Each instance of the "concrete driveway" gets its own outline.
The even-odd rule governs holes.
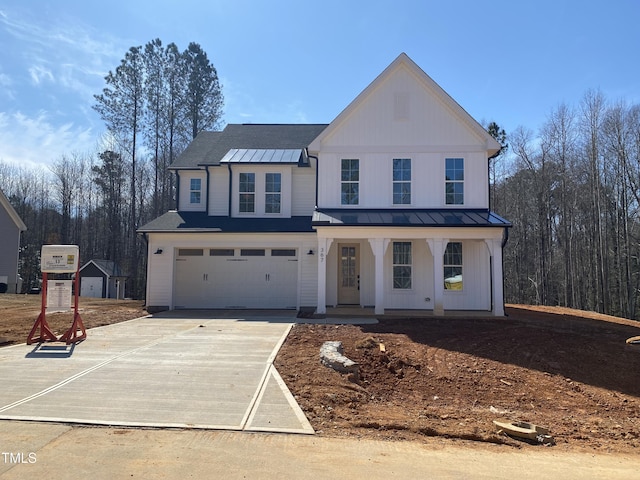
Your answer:
[[[52,343],[37,346],[17,345],[0,349],[0,419],[49,421],[103,425],[194,428],[299,433],[314,433],[311,426],[271,363],[295,320],[293,312],[222,312],[191,312],[170,312],[89,330],[87,340],[75,346]]]

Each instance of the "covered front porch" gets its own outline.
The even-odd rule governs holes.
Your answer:
[[[467,318],[486,318],[495,316],[489,311],[465,310],[448,310],[441,316],[436,314],[431,310],[401,309],[385,309],[384,314],[375,314],[375,307],[345,306],[338,306],[336,307],[326,307],[326,313],[322,315],[328,318],[346,319],[353,318],[395,318],[399,319],[414,318],[439,318],[444,317]]]
[[[344,222],[344,217],[322,222],[313,218],[318,237],[318,291],[317,314],[327,314],[327,308],[350,308],[355,307],[372,309],[374,316],[396,311],[424,312],[424,315],[443,316],[455,312],[476,312],[498,316],[504,316],[502,253],[505,228],[509,224],[504,220],[493,223],[478,221],[474,224],[439,224],[435,226],[415,225],[367,225],[362,223],[363,215],[355,216]]]

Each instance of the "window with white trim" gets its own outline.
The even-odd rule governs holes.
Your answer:
[[[448,205],[464,205],[464,158],[445,158],[445,186],[446,196],[445,203]]]
[[[202,180],[199,178],[191,178],[190,181],[190,204],[201,204],[202,186]]]
[[[281,196],[282,188],[281,173],[266,173],[265,178],[265,213],[281,213]]]
[[[255,213],[255,193],[256,189],[255,178],[255,173],[239,173],[239,212],[244,213]]]
[[[359,159],[341,159],[341,205],[359,205]]]
[[[393,242],[393,289],[412,289],[412,242]]]
[[[444,288],[447,290],[463,290],[463,255],[462,242],[449,242],[445,250],[444,257]]]
[[[393,182],[393,205],[411,205],[411,159],[405,158],[398,158],[393,160],[393,170],[392,174]]]

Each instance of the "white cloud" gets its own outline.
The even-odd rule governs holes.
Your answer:
[[[0,111],[0,161],[21,165],[40,166],[49,164],[53,161],[70,152],[90,152],[94,150],[97,143],[97,135],[89,128],[76,127],[72,122],[61,125],[54,125],[46,112],[42,111],[35,116],[28,116],[20,112],[10,113]]]
[[[13,55],[19,54],[20,62],[27,62],[24,67],[33,85],[41,86],[47,82],[56,82],[63,87],[86,97],[90,91],[95,92],[103,83],[103,79],[107,72],[115,66],[127,48],[127,40],[115,37],[85,24],[77,18],[69,17],[62,14],[45,17],[36,15],[32,12],[13,10],[0,11],[0,26],[19,47]]]
[[[46,81],[55,82],[54,76],[50,70],[43,66],[37,65],[39,66],[33,66],[29,68],[29,72],[33,84],[38,85]]]

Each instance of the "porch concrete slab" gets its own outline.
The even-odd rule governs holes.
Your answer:
[[[219,313],[184,312],[179,316],[173,312],[89,330],[87,340],[73,347],[60,344],[20,345],[0,349],[0,377],[4,380],[0,393],[0,418],[107,425],[245,430],[291,431],[301,433],[314,433],[310,425],[272,365],[273,360],[292,325],[293,316],[281,314],[241,316],[235,311],[235,319]]]

